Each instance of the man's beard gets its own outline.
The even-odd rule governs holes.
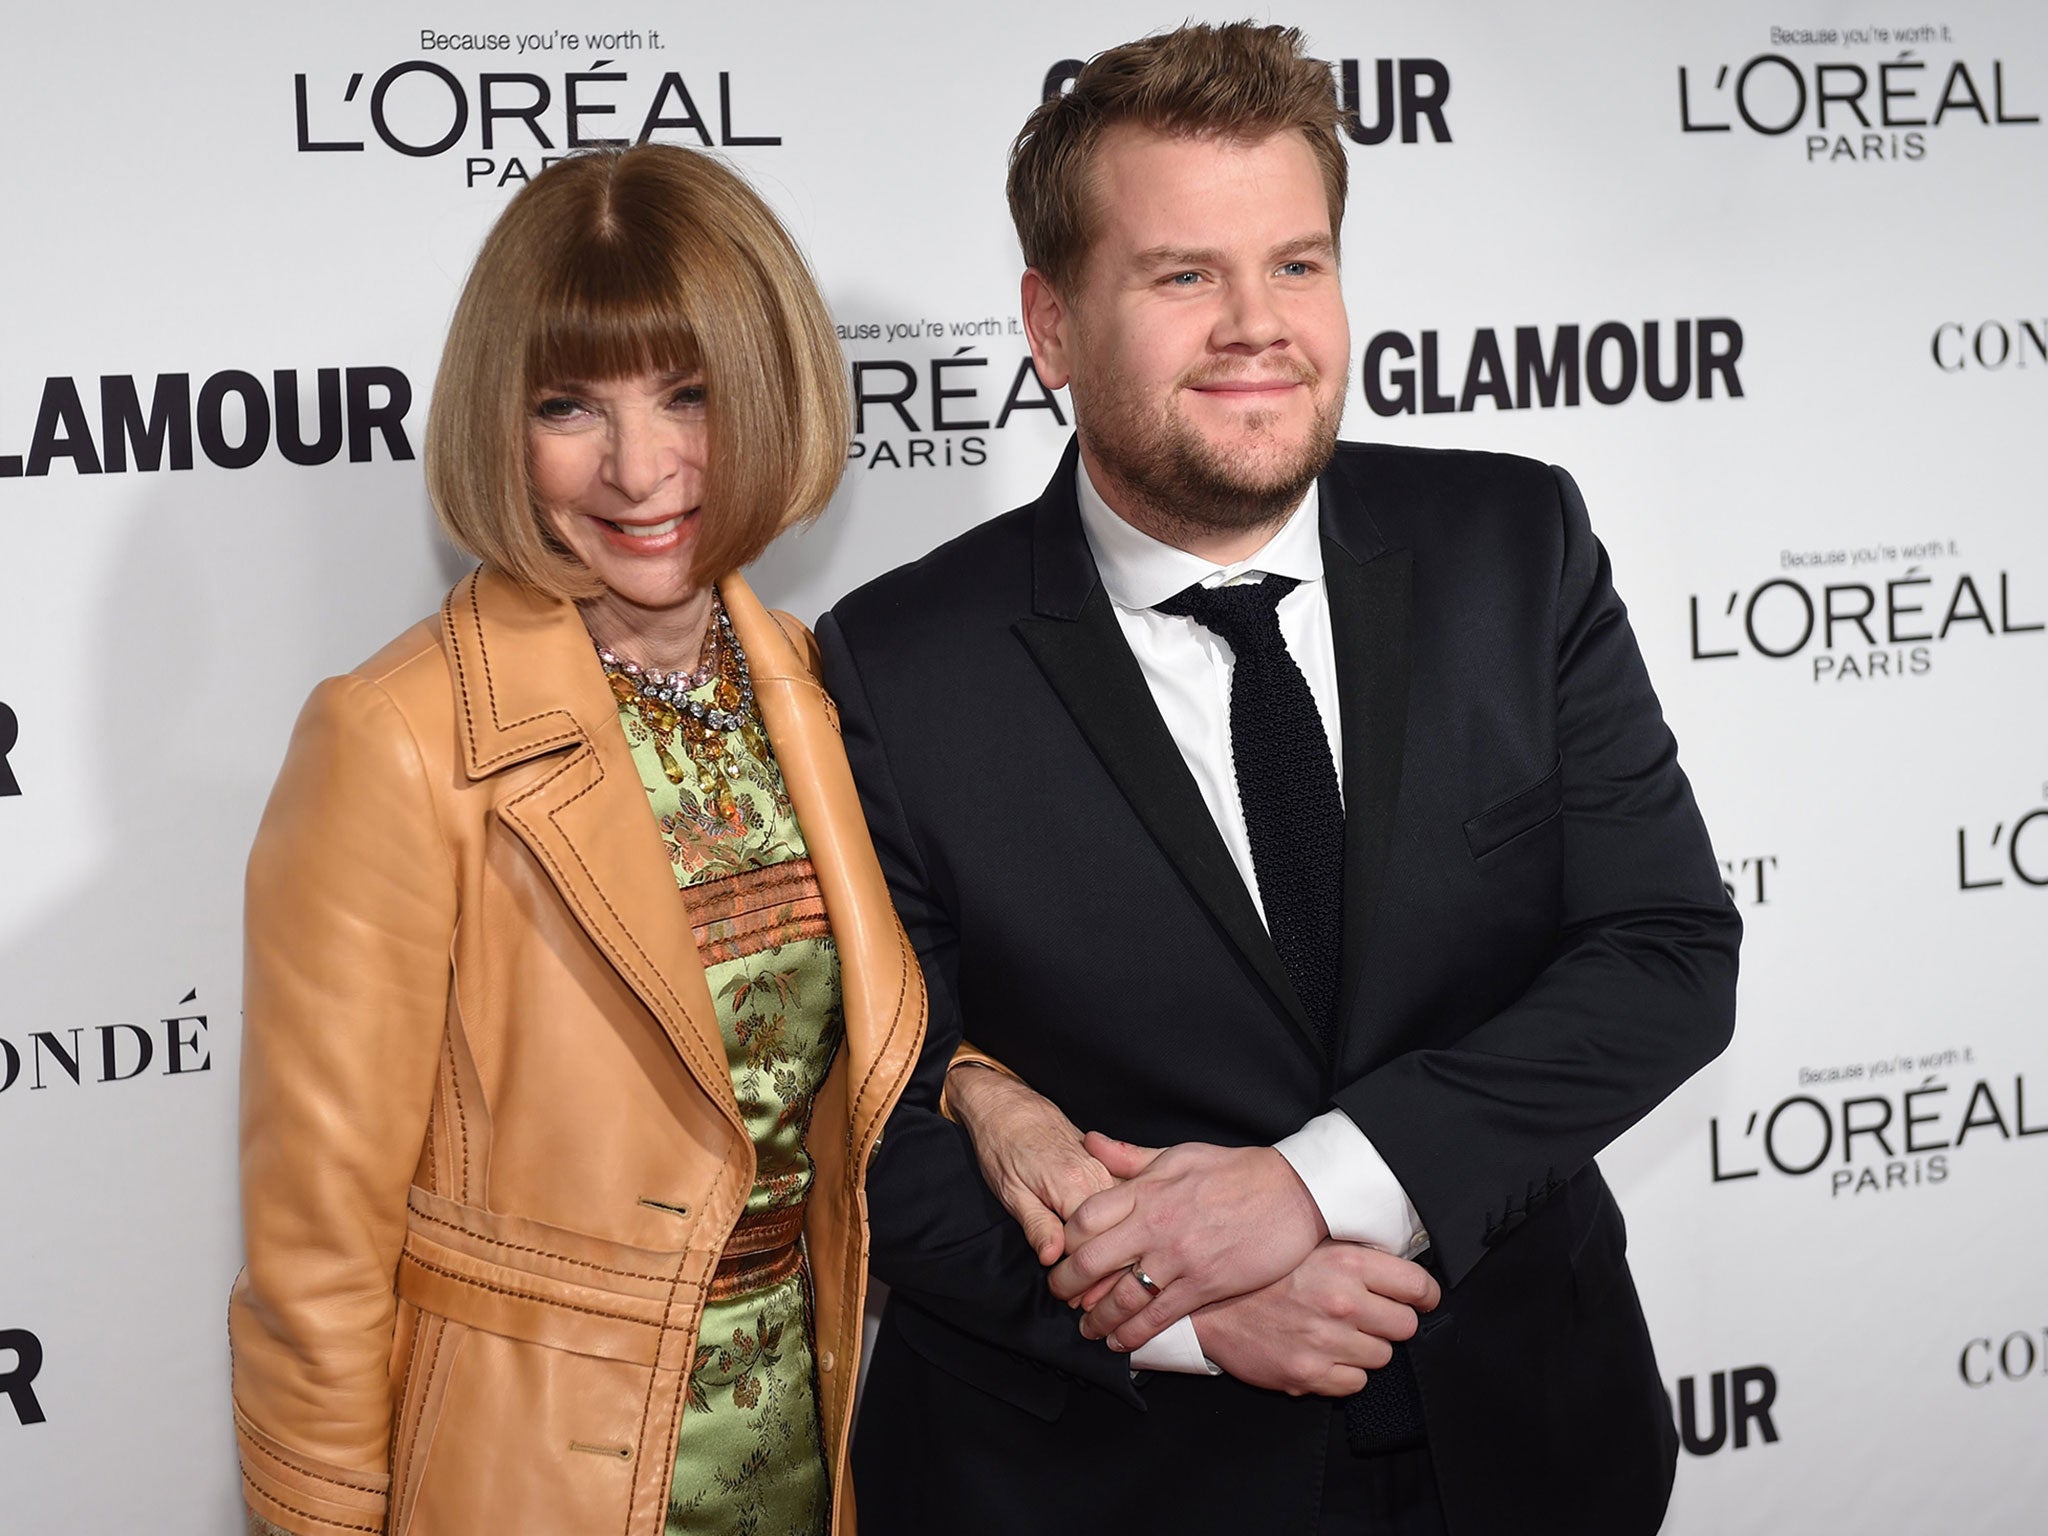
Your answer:
[[[1189,423],[1176,404],[1185,381],[1173,392],[1174,405],[1155,415],[1142,415],[1134,399],[1113,389],[1081,392],[1087,400],[1077,402],[1077,430],[1100,468],[1140,505],[1119,508],[1166,542],[1180,544],[1198,536],[1243,532],[1280,523],[1294,508],[1333,455],[1343,403],[1339,397],[1319,405],[1301,446],[1276,461],[1259,463],[1249,455],[1233,457],[1220,452]],[[1250,416],[1248,447],[1256,448],[1276,423],[1278,412]],[[1294,374],[1312,394],[1320,377],[1304,364]],[[1208,375],[1202,382],[1220,382],[1228,375]]]

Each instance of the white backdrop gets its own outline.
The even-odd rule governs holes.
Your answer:
[[[1631,1218],[1633,1262],[1687,1437],[1670,1532],[2034,1532],[2048,1488],[2048,1310],[2037,1200],[2047,1153],[2048,1051],[2037,1028],[2048,870],[2048,542],[2039,447],[2048,404],[2048,12],[2019,0],[1939,4],[1925,15],[1810,0],[1671,9],[1634,4],[1303,0],[1284,12],[1358,87],[1345,267],[1356,347],[1347,436],[1515,450],[1568,465],[1586,492],[1748,927],[1736,1044],[1604,1159]],[[1014,244],[1000,195],[1005,146],[1057,66],[1181,17],[1131,0],[1052,0],[1021,10],[930,4],[583,5],[371,0],[345,7],[43,6],[10,19],[0,98],[0,804],[0,1521],[10,1531],[228,1533],[238,1522],[222,1312],[238,1254],[233,1158],[241,861],[303,694],[433,607],[462,566],[434,535],[416,460],[441,332],[471,251],[513,187],[577,132],[717,144],[759,184],[814,257],[867,403],[844,490],[818,529],[773,551],[754,574],[769,599],[810,618],[852,585],[1037,492],[1065,434],[1021,364]]]

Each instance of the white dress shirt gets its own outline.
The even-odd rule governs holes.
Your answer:
[[[1343,765],[1336,665],[1323,568],[1316,486],[1267,544],[1245,560],[1221,566],[1153,538],[1125,521],[1105,503],[1081,464],[1076,487],[1084,533],[1124,637],[1250,896],[1264,918],[1234,767],[1228,714],[1233,658],[1228,643],[1190,618],[1159,613],[1153,606],[1192,585],[1212,587],[1282,575],[1300,583],[1276,607],[1281,632],[1315,699],[1341,787]],[[1415,1207],[1364,1131],[1339,1109],[1311,1118],[1300,1130],[1276,1143],[1315,1201],[1331,1235],[1410,1258],[1428,1243]],[[1215,1373],[1201,1351],[1192,1319],[1187,1317],[1132,1354],[1133,1365],[1141,1369]]]

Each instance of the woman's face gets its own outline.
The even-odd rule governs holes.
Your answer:
[[[618,598],[641,609],[669,609],[698,595],[690,577],[709,453],[704,382],[698,373],[648,374],[594,382],[556,380],[538,393],[528,428],[528,463],[534,494],[550,529]]]

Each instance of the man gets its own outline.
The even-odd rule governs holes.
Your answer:
[[[1328,74],[1291,31],[1247,25],[1183,30],[1105,53],[1029,120],[1013,154],[1010,196],[1026,258],[1023,309],[1040,375],[1071,390],[1078,435],[1042,497],[849,596],[820,624],[828,680],[890,885],[930,983],[930,1043],[870,1174],[875,1272],[891,1286],[854,1455],[864,1529],[892,1532],[1652,1532],[1663,1517],[1677,1444],[1596,1153],[1727,1042],[1739,929],[1578,492],[1563,472],[1505,457],[1336,444],[1350,347],[1337,270],[1346,173]]]

